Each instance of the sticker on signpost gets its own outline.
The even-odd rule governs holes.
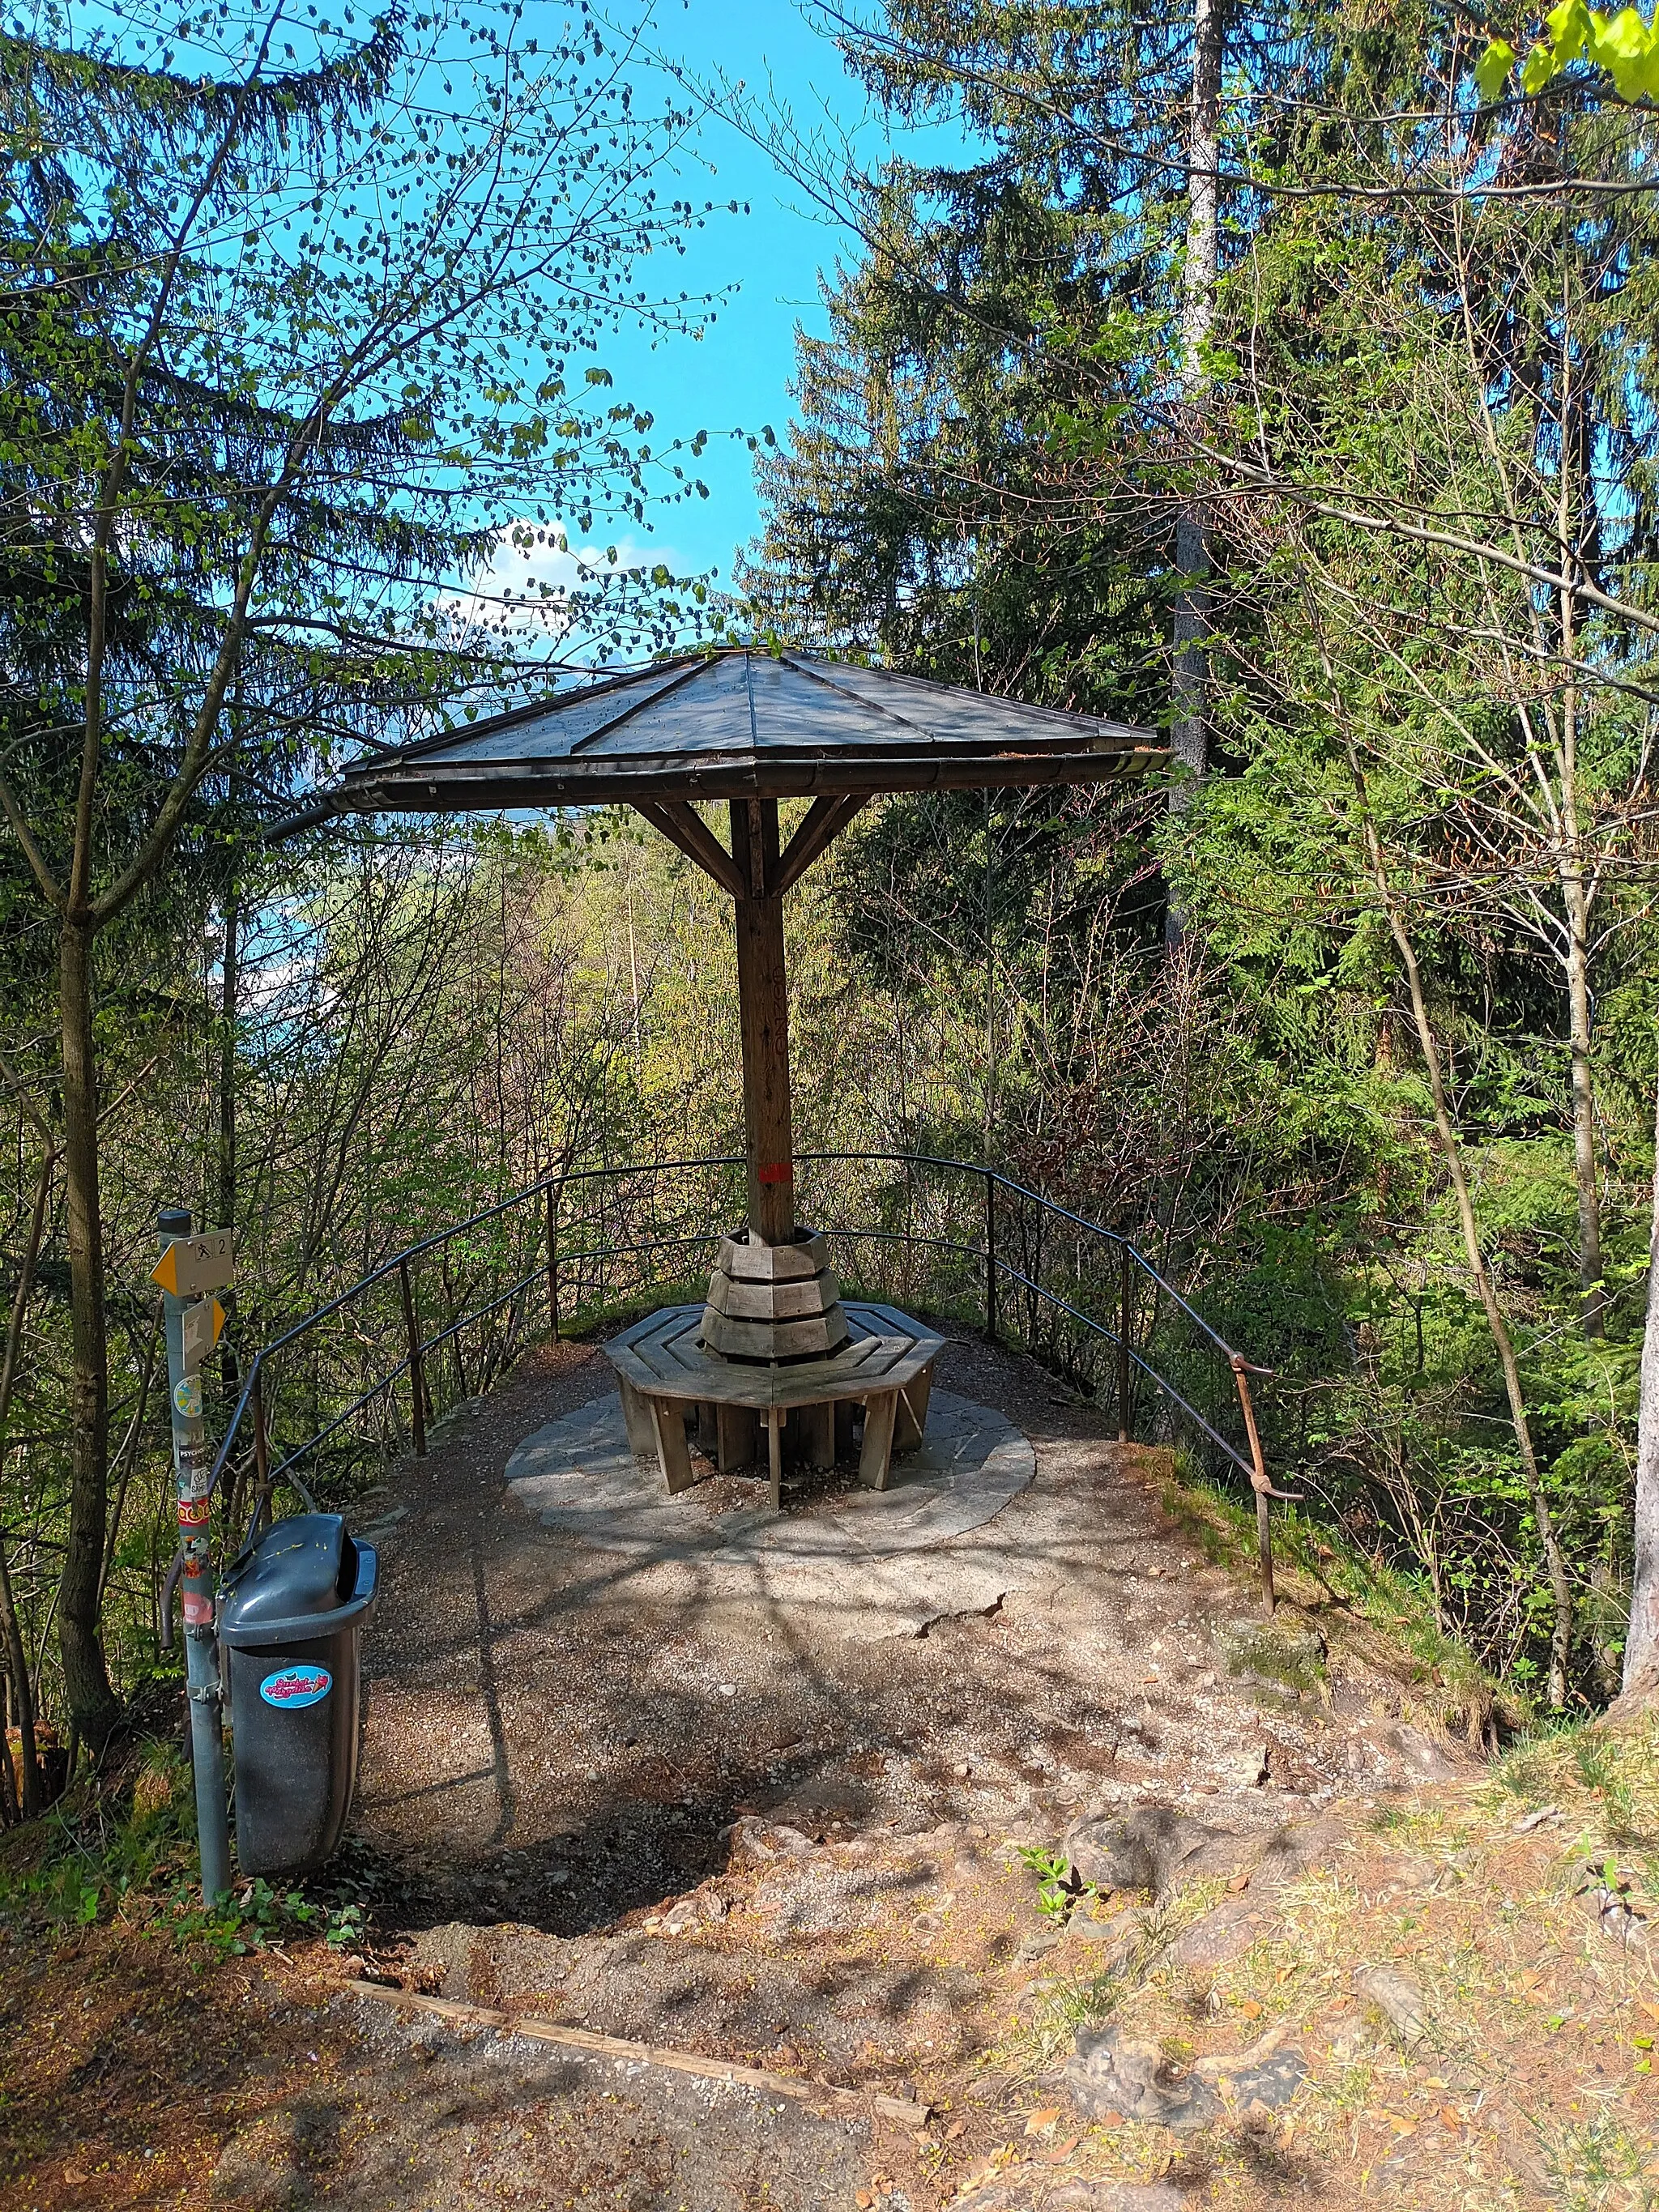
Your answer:
[[[204,1393],[199,1376],[187,1374],[175,1387],[173,1394],[174,1404],[179,1413],[187,1419],[200,1418],[204,1409]]]
[[[265,1677],[258,1686],[261,1699],[279,1709],[299,1710],[317,1705],[325,1698],[332,1686],[332,1675],[327,1668],[315,1666],[292,1666],[276,1670]]]

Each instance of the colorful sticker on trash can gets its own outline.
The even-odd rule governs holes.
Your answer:
[[[260,1684],[259,1695],[266,1703],[282,1709],[301,1709],[319,1704],[328,1695],[332,1685],[332,1676],[327,1669],[320,1667],[291,1666],[270,1674]]]

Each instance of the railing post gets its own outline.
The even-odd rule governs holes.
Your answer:
[[[1127,1238],[1120,1240],[1121,1274],[1117,1367],[1117,1386],[1120,1443],[1130,1441],[1132,1425],[1130,1395],[1131,1384],[1132,1264]]]
[[[416,1456],[426,1456],[425,1390],[422,1354],[408,1261],[404,1258],[398,1261],[398,1276],[407,1335],[411,1388],[412,1428]]]
[[[995,1344],[998,1335],[997,1295],[998,1290],[998,1267],[996,1245],[995,1177],[988,1170],[984,1171],[986,1201],[985,1228],[986,1277],[985,1286],[985,1331],[988,1341]]]
[[[252,1378],[252,1407],[253,1423],[253,1452],[256,1482],[256,1498],[249,1539],[259,1534],[262,1524],[269,1518],[271,1491],[268,1428],[264,1392],[262,1361],[256,1359]]]
[[[1266,1468],[1243,1355],[1234,1354],[1231,1362],[1250,1448],[1253,1468],[1251,1479],[1255,1498],[1260,1575],[1264,1607],[1269,1619],[1273,1615],[1276,1604],[1269,1516],[1271,1487]]]
[[[546,1252],[550,1337],[556,1343],[560,1332],[560,1302],[557,1249],[557,1197],[556,1187],[550,1185],[546,1194]]]

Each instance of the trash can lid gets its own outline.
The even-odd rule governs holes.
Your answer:
[[[289,1626],[307,1616],[318,1616],[318,1633],[326,1633],[331,1624],[325,1618],[354,1599],[359,1581],[358,1547],[347,1532],[343,1516],[331,1513],[310,1513],[279,1520],[228,1567],[222,1594],[220,1620],[222,1629],[246,1631]]]

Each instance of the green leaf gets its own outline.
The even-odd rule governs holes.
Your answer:
[[[1517,58],[1515,48],[1502,38],[1492,40],[1476,66],[1475,76],[1477,88],[1483,101],[1492,101],[1498,96]]]
[[[1590,15],[1585,46],[1587,55],[1610,75],[1619,97],[1626,101],[1653,97],[1659,93],[1659,35],[1633,7],[1626,7],[1610,18]]]
[[[1534,45],[1528,53],[1522,74],[1522,89],[1526,94],[1532,95],[1542,91],[1559,71],[1555,55],[1550,47],[1540,42]]]
[[[1560,0],[1560,3],[1546,15],[1545,24],[1559,68],[1581,57],[1585,52],[1594,27],[1594,19],[1585,0]]]

